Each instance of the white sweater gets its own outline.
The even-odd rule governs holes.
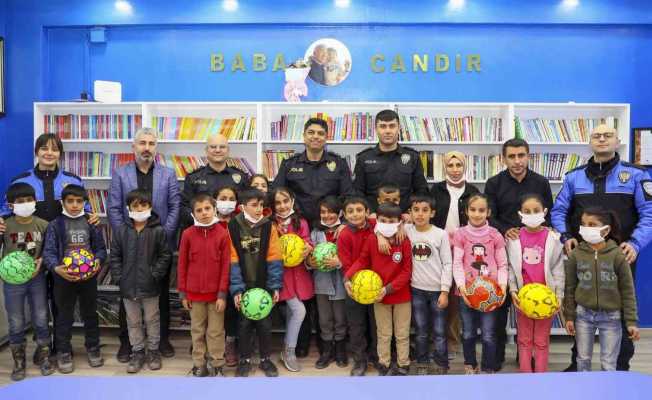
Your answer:
[[[433,226],[426,232],[420,232],[411,224],[405,224],[405,231],[412,245],[412,258],[413,264],[411,286],[418,289],[429,291],[449,291],[452,284],[452,257],[448,234],[443,230],[437,227]]]

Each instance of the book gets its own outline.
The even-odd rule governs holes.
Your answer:
[[[416,141],[441,142],[490,142],[503,141],[503,126],[501,118],[493,117],[475,117],[471,116],[455,117],[423,117],[400,115],[400,140],[405,142]]]
[[[142,127],[142,116],[139,114],[119,114],[97,115],[80,115],[76,114],[58,115],[54,115],[49,114],[43,116],[44,120],[43,132],[53,133],[62,139],[123,139],[125,140],[133,138],[137,130]]]
[[[600,124],[606,124],[618,129],[618,119],[614,117],[597,118],[559,119],[543,119],[539,118],[529,119],[522,119],[515,116],[515,121],[516,137],[521,138],[533,142],[564,143],[588,143],[593,129]]]
[[[256,117],[243,117],[221,119],[217,118],[173,117],[153,116],[151,120],[151,126],[155,128],[159,135],[159,139],[174,140],[205,141],[211,136],[220,135],[224,135],[228,140],[249,141],[254,141],[256,138]]]
[[[375,117],[369,113],[357,112],[353,112],[334,117],[325,113],[305,114],[282,114],[279,120],[271,122],[269,139],[274,140],[303,141],[303,136],[304,126],[309,118],[319,118],[325,120],[328,126],[327,140],[332,141],[364,141],[375,142],[376,140],[373,121]]]

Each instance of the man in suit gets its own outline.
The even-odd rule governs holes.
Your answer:
[[[179,186],[173,169],[155,163],[157,140],[157,132],[151,128],[141,128],[136,133],[132,147],[136,160],[117,169],[113,172],[108,203],[108,216],[112,229],[116,229],[125,223],[129,218],[126,200],[126,196],[131,190],[138,189],[148,191],[151,195],[153,212],[157,214],[165,231],[170,248],[175,250],[176,234],[179,217],[181,199]],[[169,341],[169,287],[170,265],[166,276],[161,282],[161,292],[159,300],[161,326],[160,351],[164,357],[174,357],[174,350]],[[123,303],[120,303],[120,338],[121,344],[117,357],[120,362],[128,362],[131,352]]]

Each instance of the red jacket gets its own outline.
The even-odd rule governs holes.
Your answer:
[[[410,283],[412,272],[412,250],[410,241],[406,237],[401,244],[392,244],[389,256],[378,252],[378,243],[376,235],[370,235],[367,239],[363,247],[361,255],[353,265],[346,271],[345,275],[346,279],[350,279],[354,274],[360,270],[369,268],[378,273],[381,277],[387,293],[381,302],[384,304],[397,304],[411,301]]]
[[[230,250],[230,239],[227,230],[217,223],[209,227],[202,227],[192,226],[183,231],[179,251],[177,278],[178,291],[184,293],[189,300],[209,302],[214,301],[218,298],[226,298],[229,286],[230,262],[231,257]]]
[[[368,236],[374,236],[375,220],[367,220],[367,226],[362,229],[358,229],[348,224],[340,233],[337,240],[338,257],[342,265],[342,272],[346,275],[347,270],[353,265],[360,255],[362,251],[363,245]]]
[[[314,296],[314,283],[311,272],[307,270],[304,262],[294,267],[283,268],[283,285],[279,295],[279,301],[285,301],[295,297],[302,301],[310,299]],[[300,227],[297,231],[291,224],[283,227],[276,223],[274,225],[278,232],[279,236],[288,233],[294,233],[301,237],[307,244],[311,244],[309,225],[303,217],[300,221]]]

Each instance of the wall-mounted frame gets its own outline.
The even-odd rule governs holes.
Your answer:
[[[633,135],[634,145],[632,146],[633,150],[633,160],[635,164],[647,166],[652,166],[652,127],[646,128],[633,128]]]
[[[4,38],[0,36],[0,117],[4,116],[5,112],[4,86]]]

